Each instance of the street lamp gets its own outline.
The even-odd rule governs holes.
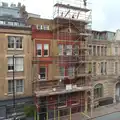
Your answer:
[[[13,110],[14,114],[13,112],[14,120],[16,120],[16,109],[15,96],[15,78],[14,80],[15,75],[14,72],[15,74],[14,68],[15,70],[15,65],[14,64],[15,64],[14,60],[15,56],[13,55]]]
[[[16,114],[17,116],[16,109],[16,98],[15,93],[16,95],[15,88],[15,55],[21,55],[19,54],[13,54],[12,58],[13,60],[13,82],[12,80],[13,84],[13,87],[12,85],[13,89],[13,114],[12,115],[14,120],[16,120]]]

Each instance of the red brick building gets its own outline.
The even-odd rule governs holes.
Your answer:
[[[67,114],[68,118],[70,118],[73,113],[80,112],[80,111],[87,111],[88,110],[88,96],[89,96],[88,92],[91,88],[89,75],[85,70],[86,70],[87,65],[86,65],[86,54],[85,52],[87,48],[87,43],[85,37],[88,37],[89,30],[86,31],[85,26],[88,22],[86,20],[83,21],[78,18],[79,17],[79,12],[75,14],[78,14],[78,17],[77,18],[73,18],[73,17],[69,18],[67,17],[67,14],[71,14],[69,13],[69,9],[74,11],[78,11],[80,10],[83,12],[91,11],[85,8],[73,7],[73,6],[69,6],[69,9],[68,9],[68,5],[60,4],[58,2],[54,7],[57,9],[59,9],[58,12],[61,8],[67,9],[68,11],[67,13],[63,12],[63,14],[66,14],[66,16],[64,17],[59,16],[60,14],[62,14],[60,11],[59,15],[55,16],[53,20],[50,20],[50,19],[42,19],[42,18],[29,18],[29,20],[28,20],[29,24],[32,24],[32,39],[33,39],[33,44],[34,44],[34,57],[33,58],[33,77],[34,77],[34,80],[33,80],[33,91],[35,96],[35,104],[36,104],[37,112],[39,116],[41,119],[57,118],[58,117],[66,116]]]

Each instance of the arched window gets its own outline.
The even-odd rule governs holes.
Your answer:
[[[101,84],[97,84],[96,86],[95,84],[94,91],[94,98],[99,98],[103,96],[103,85]]]

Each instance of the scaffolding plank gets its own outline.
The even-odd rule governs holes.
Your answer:
[[[70,4],[64,5],[66,4],[57,3],[53,6],[56,7],[60,7],[70,9],[81,11],[86,12],[90,11],[90,9],[78,7],[69,5]]]

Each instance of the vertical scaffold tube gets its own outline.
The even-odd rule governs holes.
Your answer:
[[[70,109],[70,120],[72,120],[71,111],[71,106]]]
[[[56,115],[55,106],[54,109],[54,120],[56,120]]]
[[[60,113],[58,108],[58,120],[60,120]]]

